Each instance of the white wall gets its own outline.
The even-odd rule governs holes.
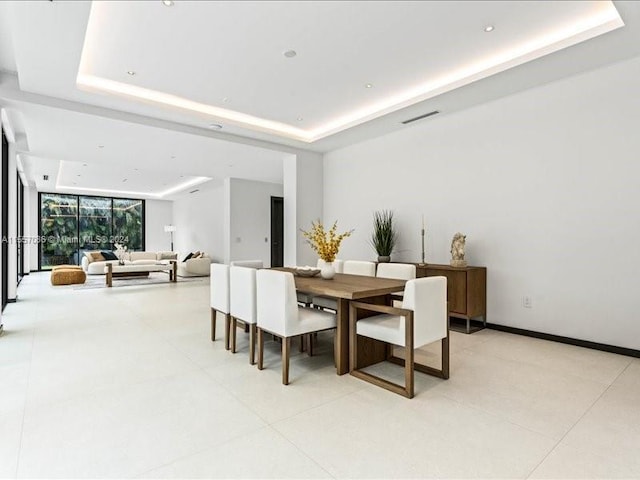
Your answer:
[[[637,305],[640,225],[638,218],[640,166],[640,57],[605,68],[549,84],[454,114],[432,118],[396,133],[332,152],[325,156],[324,221],[338,219],[342,227],[356,227],[355,235],[345,241],[341,258],[375,258],[375,254],[367,244],[373,210],[386,208],[395,210],[400,231],[400,253],[393,257],[397,260],[419,261],[420,215],[424,212],[428,229],[427,262],[448,263],[451,237],[457,230],[467,234],[467,256],[470,264],[488,267],[488,322],[636,349],[640,349],[640,325],[634,312]],[[524,294],[532,297],[532,309],[521,306]]]
[[[164,226],[173,223],[173,202],[164,200],[145,200],[145,251],[170,251],[170,234],[164,232]]]
[[[227,181],[229,188],[229,249],[227,261],[240,260],[261,259],[266,267],[271,265],[271,196],[283,197],[283,185],[271,183],[232,178]]]
[[[173,222],[177,229],[174,235],[174,247],[182,256],[195,251],[203,251],[219,262],[224,260],[223,224],[224,196],[224,186],[222,181],[211,181],[198,187],[199,191],[192,194],[186,194],[174,200],[173,205]],[[165,234],[168,242],[170,234]]]

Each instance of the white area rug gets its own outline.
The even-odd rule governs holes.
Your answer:
[[[112,288],[147,285],[166,284],[170,284],[168,274],[164,272],[151,272],[148,277],[130,277],[114,278],[112,284]],[[74,290],[90,289],[103,288],[107,288],[105,275],[88,275],[85,284],[74,285]],[[176,284],[188,282],[203,282],[207,277],[178,277]]]

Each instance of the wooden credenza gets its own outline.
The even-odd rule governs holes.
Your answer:
[[[447,292],[450,316],[466,320],[466,333],[471,333],[470,319],[481,317],[484,325],[486,326],[486,267],[469,266],[465,267],[453,267],[448,265],[430,264],[421,265],[416,263],[416,277],[437,276],[445,276],[447,280]]]

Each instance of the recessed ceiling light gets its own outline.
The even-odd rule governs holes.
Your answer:
[[[484,31],[488,33],[493,31],[495,27],[493,25],[489,25],[484,28]]]
[[[365,83],[365,88],[369,88],[368,89],[373,87],[373,84],[369,83],[367,83],[366,85]]]
[[[229,101],[228,97],[224,97],[222,100],[223,103],[228,103]]]
[[[136,72],[131,70],[127,71],[127,74],[131,76],[137,75],[136,74]]]
[[[208,125],[210,129],[219,130],[223,128],[221,124],[213,123]]]
[[[163,5],[169,7],[173,6],[174,5],[174,1],[170,0],[162,0]]]
[[[122,180],[123,183],[128,181],[127,180],[126,178]]]
[[[138,168],[134,168],[134,171],[139,171],[139,169]]]
[[[87,164],[85,163],[84,162],[83,167],[87,167]]]
[[[303,121],[305,119],[302,117],[297,117],[298,122],[299,121]]]
[[[102,149],[103,147],[104,149],[104,145],[98,145],[98,148]]]
[[[287,58],[292,58],[296,56],[297,54],[298,53],[294,50],[288,50],[283,53],[283,55]]]
[[[77,177],[81,177],[81,175],[79,174],[77,174]]]
[[[177,158],[173,155],[172,154],[171,159],[174,159]]]

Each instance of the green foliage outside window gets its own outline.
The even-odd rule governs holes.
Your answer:
[[[130,251],[143,250],[143,201],[132,199],[113,199],[106,197],[98,197],[43,193],[41,197],[41,268],[46,269],[62,264],[79,264],[82,254],[88,250],[113,250],[115,243],[124,244]]]

